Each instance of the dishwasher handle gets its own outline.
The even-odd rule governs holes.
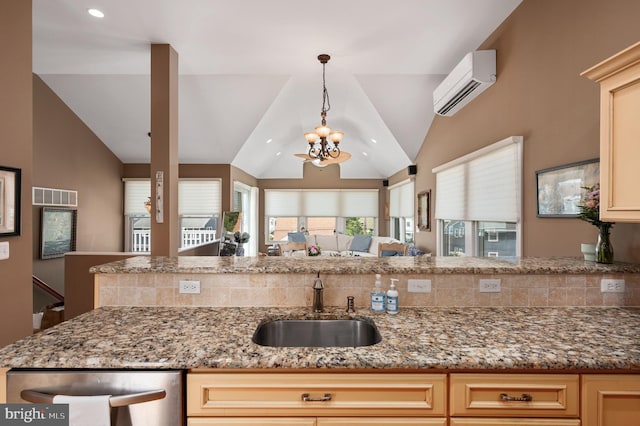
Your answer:
[[[109,398],[110,407],[120,407],[147,402],[158,400],[165,398],[166,394],[165,390],[161,389],[123,395],[116,395]],[[53,398],[57,395],[31,390],[23,390],[21,393],[21,398],[31,403],[48,404],[53,404]]]

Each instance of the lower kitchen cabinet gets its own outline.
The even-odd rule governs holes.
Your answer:
[[[508,418],[504,419],[498,418],[453,418],[449,424],[451,426],[581,426],[580,420],[576,419],[550,419],[528,418]]]
[[[582,375],[582,416],[583,426],[635,426],[640,425],[640,375]]]
[[[186,426],[281,426],[316,426],[317,424],[315,418],[284,418],[280,417],[268,418],[228,418],[223,417],[219,418],[189,418]]]
[[[446,418],[390,418],[379,417],[375,418],[317,418],[317,426],[369,426],[367,425],[380,426],[446,426],[447,422]]]
[[[446,418],[387,418],[383,417],[369,418],[363,417],[327,418],[317,417],[319,418],[284,418],[280,417],[268,418],[190,418],[188,421],[188,426],[294,426],[388,426],[447,426],[447,422]]]

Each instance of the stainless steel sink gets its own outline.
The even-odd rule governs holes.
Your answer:
[[[258,325],[252,338],[253,342],[262,346],[283,347],[353,347],[373,345],[381,341],[381,336],[374,322],[363,318],[356,319],[282,319],[267,321]]]

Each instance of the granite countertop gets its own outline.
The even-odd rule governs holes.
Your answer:
[[[205,257],[201,256],[167,257],[140,256],[92,267],[89,272],[110,274],[119,273],[250,273],[314,273],[318,272],[348,274],[374,273],[439,274],[564,274],[640,273],[640,264],[616,263],[607,265],[590,262],[575,258],[545,258],[535,257],[501,258],[473,257],[385,257],[381,258],[349,256],[343,257],[275,257],[271,256],[249,257]]]
[[[640,372],[640,308],[402,308],[397,316],[360,311],[355,315],[373,318],[382,336],[382,342],[374,346],[354,348],[276,348],[259,346],[250,340],[256,326],[264,318],[297,318],[313,316],[308,308],[114,307],[102,307],[0,349],[0,367],[50,368],[203,368],[353,369],[496,370],[514,369],[588,371],[597,370],[631,370]],[[321,316],[328,318],[346,316],[340,311],[331,311]]]

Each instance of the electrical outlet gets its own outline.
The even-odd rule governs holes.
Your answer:
[[[479,291],[482,292],[501,292],[501,280],[499,279],[480,279],[479,282]]]
[[[179,283],[179,293],[192,294],[199,294],[200,292],[200,281],[190,280],[180,280]]]
[[[605,293],[624,293],[625,289],[625,279],[601,279],[601,292]]]
[[[408,279],[408,292],[421,293],[431,293],[431,280],[425,279]]]

